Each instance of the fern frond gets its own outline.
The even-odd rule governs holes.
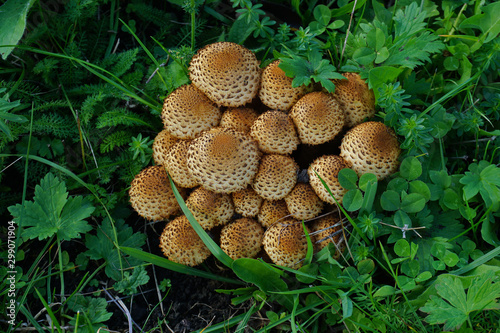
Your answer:
[[[108,153],[117,147],[122,146],[130,142],[133,134],[127,131],[118,131],[111,134],[105,138],[104,139],[100,146],[100,149],[101,153]]]
[[[43,103],[34,107],[33,110],[34,113],[38,112],[42,112],[48,110],[52,110],[62,108],[67,108],[68,106],[68,102],[64,100],[54,100],[52,101],[46,101]]]
[[[122,76],[124,74],[131,68],[135,61],[139,50],[138,48],[134,48],[136,49],[132,49],[119,53],[115,64],[111,69],[111,72],[118,77]]]
[[[112,127],[120,125],[125,126],[146,126],[152,128],[154,127],[146,120],[146,118],[131,111],[127,109],[123,108],[116,108],[118,109],[111,110],[104,113],[98,117],[96,127],[99,128],[108,127]]]
[[[141,2],[136,2],[134,3],[130,3],[127,7],[127,11],[133,12],[141,18],[143,22],[148,22],[153,24],[162,29],[166,25],[174,25],[170,22],[173,20],[173,14],[162,11],[157,8]]]
[[[105,111],[105,108],[101,105],[107,94],[100,92],[95,94],[87,96],[87,97],[82,104],[80,114],[80,120],[83,125],[87,125],[96,113],[98,114]]]
[[[40,118],[36,119],[33,124],[33,130],[35,133],[39,133],[43,135],[52,134],[59,138],[76,137],[78,133],[77,127],[75,121],[72,117],[59,115],[54,113],[50,113],[46,114],[42,114]]]

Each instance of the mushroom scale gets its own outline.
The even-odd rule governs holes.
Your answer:
[[[200,264],[211,255],[211,252],[201,239],[193,228],[185,215],[181,215],[166,225],[160,237],[160,244],[159,246],[164,255],[170,260],[177,263],[190,266],[195,266]]]
[[[260,84],[261,71],[259,67],[260,63],[253,52],[238,44],[230,42],[216,42],[199,49],[190,62],[189,71],[189,75],[192,83],[205,93],[210,99],[220,106],[237,107],[242,106],[252,101],[257,95]]]
[[[274,263],[281,266],[296,268],[300,268],[302,265],[302,261],[305,257],[307,252],[307,239],[305,236],[302,223],[293,218],[287,218],[279,222],[274,224],[264,233],[263,244],[264,249]]]
[[[189,147],[187,160],[188,168],[195,179],[204,187],[212,191],[220,193],[231,193],[245,188],[253,181],[259,165],[260,155],[257,144],[249,136],[230,128],[224,128],[218,127],[210,130],[204,133],[193,141]]]
[[[261,87],[259,91],[259,97],[263,104],[272,109],[283,111],[287,111],[307,92],[307,88],[303,85],[298,87],[292,87],[293,78],[286,76],[285,72],[279,67],[280,60],[275,60],[265,67],[262,73],[261,82]]]
[[[297,183],[295,187],[292,190],[284,199],[287,205],[289,211],[293,217],[299,220],[306,220],[311,219],[319,215],[323,209],[324,203],[316,194],[312,186],[308,183]]]
[[[251,128],[250,134],[254,140],[258,141],[259,149],[265,153],[270,154],[274,153],[279,154],[290,154],[295,150],[296,150],[300,142],[293,122],[289,115],[281,111],[273,110],[262,114],[256,119]]]
[[[234,129],[247,134],[249,133],[252,125],[259,115],[254,109],[250,108],[228,108],[223,114],[220,122],[220,126],[223,127],[233,128]]]
[[[191,174],[187,166],[187,153],[191,140],[179,140],[169,150],[166,155],[165,167],[168,172],[175,183],[179,186],[185,188],[192,188],[198,186],[199,184],[196,180]]]
[[[375,114],[375,97],[373,91],[369,88],[367,83],[362,79],[358,73],[343,73],[342,75],[348,79],[346,80],[343,79],[339,80],[333,80],[335,87],[335,91],[334,95],[338,100],[344,109],[346,116],[345,122],[347,127],[352,127],[360,123],[365,119],[373,117]]]
[[[225,225],[221,231],[220,244],[221,249],[230,257],[234,260],[241,258],[255,258],[261,249],[264,230],[262,226],[256,221],[250,218],[240,218],[229,224]]]
[[[292,157],[287,155],[271,154],[263,156],[259,165],[258,170],[252,185],[253,189],[262,197],[269,200],[276,200],[283,199],[293,188],[297,182],[299,167]]]
[[[176,214],[180,211],[180,207],[177,202],[170,184],[167,173],[163,166],[151,166],[144,169],[133,179],[129,192],[130,202],[135,211],[141,216],[149,220],[158,221],[167,219],[172,215]],[[184,196],[186,190],[179,188],[179,192]]]
[[[288,210],[285,200],[264,200],[262,204],[259,212],[257,216],[259,222],[263,227],[268,228],[274,224],[274,223],[279,222],[283,219],[287,217],[290,213]]]
[[[256,217],[258,214],[262,203],[264,199],[259,195],[250,187],[233,193],[231,195],[235,209],[235,212],[245,217]]]
[[[224,225],[228,223],[234,214],[234,207],[229,194],[213,192],[202,187],[198,187],[190,194],[186,201],[186,205],[202,228],[206,230],[212,229],[214,227],[220,225]]]
[[[175,137],[182,139],[193,139],[203,131],[207,130],[219,124],[222,114],[219,108],[200,90],[191,84],[182,86],[173,91],[164,101],[161,117],[165,128]]]
[[[337,250],[334,255],[334,259],[338,259],[345,246],[344,236],[342,230],[342,224],[339,216],[334,214],[330,214],[313,221],[311,227],[311,231],[314,235],[316,240],[316,250],[319,251],[326,247],[330,243],[334,243]]]
[[[169,149],[176,143],[178,139],[170,134],[170,132],[166,129],[164,129],[158,133],[155,138],[152,146],[153,152],[152,154],[155,165],[166,165],[166,156]]]
[[[339,102],[334,98],[332,94],[323,92],[311,92],[302,97],[291,109],[290,115],[296,125],[300,141],[304,144],[309,144],[316,145],[324,143],[334,139],[342,130],[344,123],[345,113]]]
[[[346,191],[340,184],[338,180],[338,174],[341,169],[350,167],[344,159],[336,155],[323,155],[314,160],[311,164],[308,169],[309,180],[312,187],[320,199],[331,204],[336,204],[335,201],[324,186],[320,179],[321,178],[327,185],[332,193],[334,198],[341,204]]]
[[[374,173],[379,181],[380,180],[397,171],[399,164],[398,160],[401,150],[397,137],[394,131],[383,123],[371,121],[359,124],[348,131],[342,140],[340,148],[340,155],[346,162],[350,164],[352,169],[356,171],[359,176],[365,173]]]

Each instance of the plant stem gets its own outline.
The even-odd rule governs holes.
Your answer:
[[[195,1],[197,0],[191,0],[191,49],[194,50],[195,48],[195,31],[196,27],[195,24],[196,6]]]

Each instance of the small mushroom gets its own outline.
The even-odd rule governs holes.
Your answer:
[[[167,129],[163,129],[162,131],[157,134],[154,140],[152,147],[153,152],[152,154],[155,165],[166,165],[166,156],[169,149],[176,143],[178,139],[170,134],[170,133]]]
[[[323,209],[324,203],[317,195],[309,183],[297,183],[290,193],[284,198],[288,209],[291,214],[295,218],[299,220],[306,220],[311,219],[319,215]]]
[[[397,137],[394,131],[383,123],[377,122],[365,122],[354,127],[348,131],[342,140],[340,148],[340,155],[352,168],[360,176],[365,173],[374,173],[379,181],[380,180],[397,171],[399,164],[398,158],[401,151]]]
[[[176,214],[180,211],[180,207],[177,202],[170,184],[167,173],[163,166],[151,166],[144,169],[133,179],[129,192],[130,202],[135,211],[141,216],[148,220],[157,221],[168,219],[172,215]],[[185,189],[179,188],[181,195],[185,196]]]
[[[275,60],[265,67],[262,73],[261,82],[261,87],[259,91],[259,96],[262,103],[271,109],[287,111],[307,92],[307,87],[302,85],[298,87],[292,87],[293,78],[286,76],[285,72],[279,67],[280,60]]]
[[[216,42],[199,49],[190,62],[189,73],[192,83],[202,91],[213,101],[219,106],[238,107],[242,106],[252,101],[257,95],[260,84],[261,71],[259,66],[260,64],[254,53],[243,46],[230,42]]]
[[[249,133],[252,125],[259,115],[254,109],[250,108],[228,108],[222,115],[220,123],[220,127],[229,127],[247,134]]]
[[[309,93],[300,99],[291,109],[290,115],[296,125],[300,141],[304,144],[309,144],[316,145],[324,143],[334,139],[341,131],[344,125],[344,120],[345,116],[344,111],[339,102],[334,98],[332,94],[318,91]]]
[[[307,252],[307,239],[305,236],[302,223],[293,218],[287,218],[280,222],[273,224],[265,233],[263,239],[263,246],[265,251],[273,262],[277,265],[295,268],[300,268],[302,265],[302,261],[305,257]]]
[[[291,154],[298,146],[300,142],[293,122],[289,115],[280,111],[272,110],[274,111],[267,111],[259,116],[252,125],[250,134],[254,140],[258,141],[259,149],[265,153],[270,154],[274,153],[279,154]]]
[[[161,115],[165,128],[175,137],[182,139],[193,139],[203,131],[207,130],[219,124],[222,114],[219,108],[200,90],[192,85],[183,85],[175,90],[165,99]]]
[[[333,213],[320,218],[312,222],[311,228],[311,232],[314,236],[316,240],[316,251],[319,251],[326,247],[329,243],[333,243],[337,250],[334,255],[334,259],[338,259],[342,252],[345,247],[345,242],[343,230],[342,231],[343,226],[341,222],[338,214]]]
[[[349,166],[344,159],[336,155],[325,155],[317,158],[311,164],[308,169],[309,180],[312,187],[320,199],[331,204],[335,204],[335,201],[324,186],[320,179],[320,178],[325,182],[332,193],[334,198],[340,203],[341,203],[346,190],[341,186],[338,180],[338,174],[341,169],[348,168]]]
[[[212,229],[214,227],[220,225],[224,225],[228,223],[234,214],[234,207],[229,194],[213,192],[202,187],[198,187],[190,194],[186,201],[186,205],[202,228],[206,230]]]
[[[159,246],[165,256],[170,260],[177,263],[189,266],[195,266],[200,264],[212,254],[192,227],[185,215],[181,215],[166,225],[160,237],[160,244]]]
[[[262,240],[264,233],[263,227],[256,221],[250,218],[240,218],[229,224],[224,226],[221,231],[220,244],[221,249],[230,257],[234,260],[241,258],[255,258],[261,250]]]
[[[345,111],[346,117],[345,122],[347,127],[352,127],[360,123],[365,119],[373,117],[375,114],[375,97],[373,91],[369,88],[367,83],[362,79],[358,73],[343,73],[342,75],[348,79],[346,80],[333,80],[336,88],[334,95],[340,103]]]
[[[299,167],[292,157],[287,155],[269,154],[262,157],[258,170],[252,185],[253,189],[262,197],[269,200],[277,200],[282,199],[292,190],[296,183]]]
[[[191,174],[188,168],[187,163],[187,154],[188,150],[191,140],[179,140],[169,150],[166,155],[165,167],[175,183],[184,188],[192,188],[198,186],[199,184],[196,180]]]
[[[264,228],[268,228],[275,223],[281,221],[286,217],[290,215],[285,200],[264,200],[262,204],[259,212],[257,217],[259,222]]]
[[[250,187],[247,188],[236,192],[234,192],[231,194],[236,213],[240,214],[245,217],[256,217],[258,214],[262,203],[264,199],[255,192],[255,190]]]
[[[209,190],[220,193],[231,193],[245,188],[253,181],[259,165],[260,155],[256,142],[252,140],[249,136],[230,128],[213,128],[192,141],[188,150],[187,161],[188,167],[192,175],[201,185]]]

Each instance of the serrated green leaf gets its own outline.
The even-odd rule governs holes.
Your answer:
[[[127,271],[124,272],[123,279],[117,282],[113,285],[114,289],[119,292],[127,295],[131,295],[135,294],[140,286],[148,283],[150,278],[145,270],[144,266],[138,266],[133,268],[133,273],[131,274]]]
[[[113,313],[107,311],[107,303],[104,298],[100,298],[88,297],[79,295],[75,295],[66,303],[69,309],[75,312],[81,312],[81,318],[85,318],[89,320],[93,328],[97,331],[101,325],[103,327],[103,323],[110,319]],[[69,322],[74,325],[76,323],[76,319],[74,318]],[[83,319],[80,323],[85,322]]]
[[[84,219],[89,218],[95,208],[87,201],[80,196],[68,199],[68,195],[65,184],[52,174],[48,173],[35,188],[35,194],[34,201],[26,201],[24,207],[20,204],[15,205],[8,208],[11,213],[19,224],[24,227],[22,236],[32,239],[37,238],[40,240],[50,237],[56,234],[60,240],[69,240],[75,238],[79,238],[81,233],[86,233],[92,229]]]
[[[462,21],[459,28],[469,28],[480,29],[484,34],[483,38],[485,44],[497,37],[500,32],[500,18],[497,13],[500,11],[500,3],[494,2],[482,8],[483,12],[482,14],[477,14]]]

